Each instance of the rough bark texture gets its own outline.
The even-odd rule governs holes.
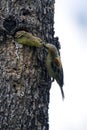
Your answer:
[[[44,49],[40,49],[38,48],[25,46],[14,43],[12,37],[17,30],[26,30],[30,32],[44,40],[44,41],[57,44],[56,38],[54,38],[54,27],[53,29],[54,21],[54,0],[4,0],[0,0],[0,130],[47,130],[49,129],[48,120],[48,116],[49,96],[49,92],[51,84],[49,82],[50,79],[47,73],[45,66],[45,54]]]

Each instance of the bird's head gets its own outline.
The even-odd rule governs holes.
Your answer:
[[[48,54],[49,52],[52,56],[57,57],[58,55],[58,51],[55,45],[48,43],[46,44],[44,44],[44,47],[48,50]]]
[[[23,31],[18,31],[17,33],[16,31],[15,38],[17,39],[27,36],[27,32]]]

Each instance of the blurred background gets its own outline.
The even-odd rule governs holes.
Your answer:
[[[56,81],[53,83],[50,92],[50,97],[49,116],[50,130],[87,130],[87,0],[55,0],[55,36],[58,36],[61,44],[61,57],[64,70],[64,85],[65,99],[63,102],[59,86],[57,85]]]

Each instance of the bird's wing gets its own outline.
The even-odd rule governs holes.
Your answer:
[[[54,74],[54,78],[55,78],[60,87],[61,93],[64,100],[64,94],[63,90],[64,78],[62,65],[61,67],[59,67],[59,63],[56,59],[55,61],[57,62],[51,62],[51,66],[53,70]]]
[[[58,73],[60,70],[58,63],[54,61],[52,61],[51,64],[51,66],[54,72]]]
[[[64,77],[63,73],[63,69],[61,63],[58,63],[60,62],[56,59],[55,58],[54,62],[51,62],[51,66],[52,68],[55,73],[54,72],[55,77],[54,77],[58,83],[62,88],[63,84]],[[60,67],[60,65],[61,65],[61,66]]]
[[[60,57],[56,57],[54,60],[55,63],[58,67],[62,67],[61,61]]]

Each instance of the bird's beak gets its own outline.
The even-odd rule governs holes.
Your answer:
[[[49,48],[46,43],[43,43],[43,48],[44,46],[47,50]]]
[[[43,43],[43,47],[46,47],[46,45],[47,44]]]

